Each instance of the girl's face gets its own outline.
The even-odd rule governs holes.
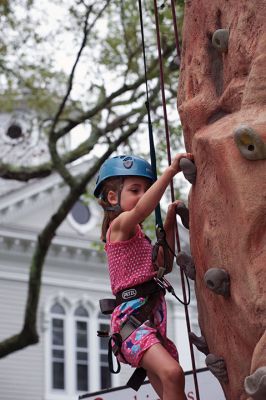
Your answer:
[[[136,177],[132,176],[124,179],[123,186],[121,193],[121,195],[120,204],[123,211],[129,211],[135,207],[139,200],[148,189],[151,185],[151,184],[150,180],[142,177]]]

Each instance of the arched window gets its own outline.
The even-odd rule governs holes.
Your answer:
[[[101,389],[109,388],[112,386],[111,381],[111,376],[108,365],[108,338],[103,337],[99,337],[99,359],[100,377],[100,381]],[[99,312],[98,317],[98,327],[99,331],[109,331],[110,325],[110,317]]]
[[[85,300],[73,300],[60,293],[60,295],[51,299],[47,305],[44,315],[44,327],[49,328],[44,330],[44,342],[47,350],[45,353],[45,387],[46,393],[45,398],[51,400],[73,400],[74,396],[78,397],[78,395],[111,387],[119,384],[119,377],[110,374],[108,364],[108,338],[103,338],[97,337],[97,330],[109,331],[110,325],[110,318],[96,311],[91,303]],[[49,320],[49,324],[45,323]]]
[[[52,374],[52,389],[65,389],[65,311],[63,307],[59,303],[55,303],[51,308],[50,312],[52,316],[51,322],[52,330],[51,340],[52,340],[51,346]]]
[[[75,311],[74,315],[75,319],[75,353],[76,375],[76,391],[89,391],[89,329],[88,325],[89,319],[89,314],[87,310],[83,306],[79,306]]]

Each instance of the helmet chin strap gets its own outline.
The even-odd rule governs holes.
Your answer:
[[[109,206],[104,209],[107,211],[113,211],[117,212],[122,211],[122,209],[120,205],[121,204],[117,204],[113,206]]]

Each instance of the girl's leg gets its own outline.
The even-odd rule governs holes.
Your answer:
[[[184,375],[183,371],[179,364],[167,351],[159,342],[148,349],[144,354],[142,360],[141,366],[146,369],[148,373],[153,379],[155,386],[154,387],[163,400],[185,400],[186,398],[184,391],[185,382]],[[154,374],[157,379],[158,380],[154,379]]]
[[[158,376],[150,371],[147,371],[148,378],[153,388],[161,400],[163,399],[163,388],[160,380]]]

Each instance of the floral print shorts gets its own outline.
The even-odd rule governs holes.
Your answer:
[[[160,343],[164,346],[171,356],[178,361],[178,353],[175,345],[166,335],[166,321],[167,313],[165,299],[162,292],[158,297],[158,301],[155,306],[152,313],[153,326],[149,326],[149,324],[145,322],[139,327],[122,343],[121,352],[123,356],[119,355],[118,358],[120,362],[128,363],[133,367],[139,367],[144,353],[148,349],[155,344]],[[147,298],[142,297],[137,299],[125,302],[116,307],[112,314],[111,325],[111,329],[112,333],[118,333],[126,320],[131,314],[136,313],[141,306],[147,302]]]

